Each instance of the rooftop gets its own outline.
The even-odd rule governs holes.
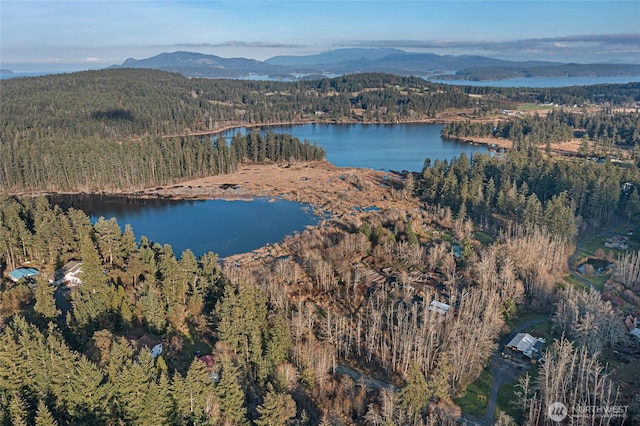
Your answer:
[[[39,271],[34,268],[22,267],[12,271],[8,274],[10,279],[15,282],[17,282],[23,278],[33,277],[39,274]]]
[[[430,303],[429,308],[429,310],[434,311],[440,314],[445,315],[449,309],[450,307],[449,305],[438,301],[434,300]]]
[[[533,358],[539,355],[543,345],[545,343],[545,339],[540,338],[536,338],[527,333],[518,333],[506,346],[512,349],[522,353],[529,358]]]

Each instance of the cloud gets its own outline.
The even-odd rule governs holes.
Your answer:
[[[492,51],[517,51],[551,46],[561,48],[568,47],[572,44],[585,44],[605,46],[626,46],[640,49],[640,33],[627,34],[589,35],[576,35],[559,37],[527,39],[501,42],[491,41],[447,40],[380,40],[351,42],[346,44],[353,46],[412,48],[430,49],[437,48],[482,49]]]
[[[99,58],[95,57],[86,57],[85,60],[85,62],[99,62],[100,60]]]
[[[555,37],[526,39],[509,41],[435,40],[378,40],[349,42],[340,44],[340,47],[381,47],[446,52],[450,54],[471,54],[469,53],[515,58],[528,56],[531,60],[533,55],[539,58],[549,58],[563,55],[590,61],[594,60],[598,57],[626,55],[626,59],[633,59],[633,55],[640,55],[640,33],[630,33],[628,34],[578,35]]]
[[[168,46],[150,46],[153,47],[165,47],[188,48],[212,48],[229,47],[252,48],[301,48],[308,47],[307,45],[269,42],[263,42],[257,41],[249,42],[232,40],[220,43],[178,43]]]

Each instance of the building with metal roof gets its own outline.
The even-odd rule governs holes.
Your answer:
[[[546,340],[542,338],[536,338],[527,333],[519,333],[505,346],[512,350],[521,353],[529,358],[534,359],[540,358],[541,354],[541,350]]]
[[[9,272],[8,276],[12,281],[17,282],[21,279],[33,278],[39,274],[38,270],[34,268],[25,267],[21,267]]]

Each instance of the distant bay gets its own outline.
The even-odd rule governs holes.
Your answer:
[[[451,80],[428,80],[431,82],[452,85],[487,87],[522,87],[545,88],[559,87],[582,86],[601,84],[625,84],[633,82],[640,82],[640,76],[629,76],[625,77],[538,77],[520,78],[490,81]]]

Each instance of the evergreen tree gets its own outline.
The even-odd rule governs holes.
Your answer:
[[[141,424],[166,425],[173,423],[175,409],[171,394],[167,375],[162,373],[157,383],[152,382],[146,395],[144,407],[144,412],[140,415]]]
[[[11,426],[28,426],[28,408],[27,404],[24,399],[20,393],[15,393],[10,401],[9,408],[9,415],[11,422]]]
[[[536,194],[530,194],[526,199],[522,217],[523,222],[528,225],[533,226],[542,226],[544,218],[543,215],[543,207]]]
[[[402,388],[399,394],[401,405],[409,410],[412,416],[420,416],[422,410],[428,403],[432,395],[427,384],[425,377],[420,367],[414,363],[409,369],[406,386]]]
[[[57,317],[60,313],[56,306],[53,294],[56,288],[49,284],[45,276],[39,275],[36,277],[35,300],[34,310],[46,319],[51,320]]]
[[[112,266],[115,260],[119,261],[122,257],[123,252],[122,243],[122,234],[121,229],[117,222],[116,218],[113,217],[106,221],[104,217],[100,217],[94,226],[96,238],[100,252],[105,263],[107,263]]]
[[[96,365],[92,363],[85,357],[81,356],[74,364],[74,369],[71,373],[69,382],[65,385],[68,387],[68,399],[66,403],[69,412],[73,417],[86,424],[95,424],[103,422],[106,410],[105,402],[105,398],[108,393],[107,386],[103,384],[104,376],[99,370]]]
[[[76,326],[83,328],[91,323],[96,323],[100,320],[104,320],[111,307],[110,303],[112,299],[112,290],[108,285],[98,253],[93,243],[88,235],[83,237],[81,243],[82,267],[82,284],[77,291],[72,293],[73,305],[73,314],[76,322]]]
[[[239,382],[239,373],[238,369],[229,358],[224,357],[222,361],[222,366],[220,374],[220,379],[215,388],[215,392],[218,399],[222,418],[226,421],[232,424],[246,424],[246,409],[244,405],[244,394]]]
[[[441,352],[438,357],[437,365],[428,381],[428,393],[433,395],[434,398],[439,401],[449,399],[449,394],[451,387],[450,380],[453,370],[452,366],[450,365],[449,358],[446,352]]]
[[[54,418],[43,400],[39,400],[35,420],[35,426],[57,426],[58,422]]]
[[[570,240],[576,235],[577,231],[576,223],[574,213],[575,208],[573,202],[569,199],[566,191],[549,199],[545,205],[544,214],[544,222],[546,227],[552,234],[560,236]]]
[[[257,410],[260,416],[254,423],[259,426],[279,426],[286,425],[288,421],[296,416],[296,406],[295,402],[290,395],[276,393],[273,389],[269,389],[262,405],[258,406]]]
[[[147,411],[146,403],[154,373],[150,355],[143,351],[138,358],[137,362],[128,360],[123,368],[116,376],[112,378],[115,390],[116,404],[119,411],[119,417],[128,422],[135,424],[144,424],[145,416],[148,412]]]
[[[262,379],[265,380],[267,375],[272,375],[277,366],[288,359],[293,344],[290,332],[286,322],[286,320],[282,314],[277,314],[273,322],[273,326],[271,327],[265,355],[265,365],[266,367]]]
[[[165,331],[166,327],[165,309],[159,296],[158,295],[158,290],[149,283],[145,283],[139,296],[136,305],[139,318],[142,319],[150,331],[157,333],[161,333]]]
[[[213,424],[217,423],[220,418],[220,410],[213,379],[205,364],[195,357],[190,366],[185,379],[178,374],[174,375],[172,386],[172,394],[179,412],[183,419],[188,422],[198,424],[208,422]]]
[[[263,347],[267,326],[267,297],[264,291],[257,286],[249,285],[241,283],[237,289],[231,285],[227,285],[223,299],[218,305],[215,310],[218,321],[217,331],[219,339],[230,345],[236,353],[241,354],[245,362],[251,367],[254,373],[261,371],[263,360]]]

